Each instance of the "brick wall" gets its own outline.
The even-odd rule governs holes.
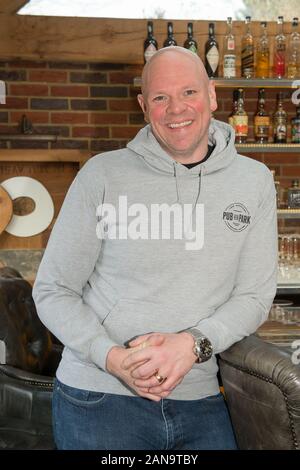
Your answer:
[[[141,66],[110,64],[61,63],[41,63],[25,61],[0,62],[0,78],[7,83],[7,105],[0,105],[0,134],[14,133],[18,131],[18,125],[24,113],[32,122],[37,133],[59,133],[56,143],[37,140],[22,140],[0,141],[0,148],[37,148],[86,149],[94,153],[121,148],[129,141],[144,124],[143,117],[136,100],[136,96],[139,90],[133,87],[133,78],[141,74]],[[270,168],[275,170],[283,188],[287,188],[293,179],[300,178],[300,154],[283,153],[277,154],[250,154],[250,156],[266,163]],[[232,89],[217,89],[219,107],[214,117],[226,121],[232,109]],[[257,104],[257,89],[245,89],[246,109],[249,113],[251,125]],[[275,110],[277,90],[266,89],[267,109],[271,114]],[[295,115],[295,108],[290,99],[291,91],[286,90],[285,106],[290,118]],[[249,136],[253,138],[252,125]]]
[[[57,142],[47,142],[39,140],[22,140],[0,141],[1,148],[70,149],[85,149],[90,150],[94,153],[123,147],[129,139],[133,137],[143,124],[143,117],[136,100],[137,91],[133,86],[133,78],[141,74],[141,67],[110,64],[52,63],[40,63],[25,61],[16,61],[7,63],[0,63],[0,79],[5,81],[7,85],[7,105],[0,105],[0,134],[16,133],[23,113],[30,119],[37,133],[46,134],[58,134]]]

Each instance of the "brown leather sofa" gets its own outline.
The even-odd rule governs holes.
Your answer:
[[[11,268],[0,268],[0,449],[55,449],[52,432],[51,406],[54,375],[61,355],[61,349],[59,345],[53,344],[50,334],[38,318],[32,296],[32,289],[30,284],[22,278],[20,274]]]
[[[239,448],[243,450],[247,449],[258,450],[277,450],[300,449],[300,365],[292,363],[292,354],[294,350],[286,348],[282,348],[264,341],[255,335],[251,335],[231,347],[220,355],[219,363],[222,382]]]

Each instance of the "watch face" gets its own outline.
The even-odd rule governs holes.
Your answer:
[[[212,345],[208,338],[201,338],[199,342],[199,354],[202,359],[209,359],[212,355]]]

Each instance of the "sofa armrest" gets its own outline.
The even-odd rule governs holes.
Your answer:
[[[292,363],[291,353],[252,335],[235,344],[226,351],[220,354],[220,371],[227,401],[237,440],[241,449],[300,449],[300,367]]]

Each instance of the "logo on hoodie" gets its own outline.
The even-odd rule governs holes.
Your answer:
[[[227,226],[229,228],[233,231],[237,232],[241,232],[249,226],[251,221],[251,217],[247,208],[243,204],[239,203],[232,203],[227,207],[223,213],[223,220]]]

